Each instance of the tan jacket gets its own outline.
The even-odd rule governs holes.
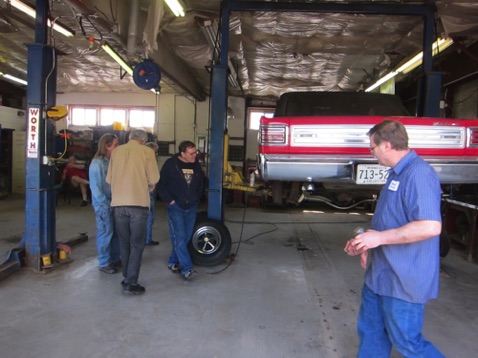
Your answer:
[[[112,199],[111,206],[140,206],[149,208],[150,204],[150,200],[149,191],[154,189],[155,185],[159,180],[159,171],[154,151],[134,140],[130,141],[114,150],[110,158],[106,180],[111,186]]]

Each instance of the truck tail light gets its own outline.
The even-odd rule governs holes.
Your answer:
[[[469,129],[468,142],[468,146],[472,148],[474,148],[478,147],[478,127],[470,127]]]
[[[277,126],[261,125],[259,132],[259,143],[262,145],[285,145],[287,142],[287,128],[284,126]]]

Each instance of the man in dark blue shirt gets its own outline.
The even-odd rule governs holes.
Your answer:
[[[160,173],[160,179],[157,187],[159,195],[166,204],[166,209],[172,246],[172,251],[168,261],[168,268],[174,272],[180,272],[186,280],[192,280],[198,273],[194,270],[188,249],[188,244],[193,232],[196,218],[197,206],[203,193],[204,179],[204,174],[200,164],[196,159],[196,147],[194,143],[189,141],[185,141],[179,144],[179,153],[168,159],[164,164]]]
[[[390,167],[389,176],[381,192],[372,222],[372,229],[356,236],[347,242],[344,250],[350,255],[361,255],[362,266],[366,269],[367,255],[371,252],[371,262],[366,271],[362,295],[362,302],[358,319],[359,345],[358,357],[368,358],[390,357],[392,346],[405,357],[444,357],[431,342],[425,340],[421,333],[423,323],[425,303],[430,299],[437,298],[439,285],[439,236],[441,232],[441,190],[438,176],[433,168],[408,147],[408,137],[405,127],[399,121],[385,120],[372,128],[369,132],[371,153],[376,156],[379,164]]]

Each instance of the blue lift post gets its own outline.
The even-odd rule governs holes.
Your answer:
[[[212,69],[211,102],[210,139],[210,155],[209,178],[208,203],[208,217],[222,223],[224,214],[223,197],[223,169],[224,138],[227,120],[227,100],[228,92],[227,88],[228,82],[228,58],[229,36],[229,18],[228,1],[222,2],[220,30],[221,32],[221,42],[219,59],[219,63],[214,65]]]
[[[432,73],[432,45],[434,41],[435,27],[435,14],[436,10],[433,4],[388,4],[360,3],[356,4],[279,2],[270,2],[223,0],[221,6],[221,21],[220,25],[221,37],[219,62],[212,69],[211,108],[210,160],[208,202],[208,217],[223,223],[223,199],[222,195],[223,175],[223,162],[224,140],[227,118],[227,82],[230,12],[235,11],[261,11],[294,12],[317,12],[330,13],[371,14],[379,15],[384,14],[422,17],[424,21],[423,54],[423,69],[424,75],[422,79],[417,102],[417,115],[435,117],[439,116],[439,109],[441,78],[441,74]]]
[[[42,267],[41,256],[48,254],[56,254],[55,192],[54,188],[55,168],[50,159],[54,154],[54,127],[46,115],[47,108],[53,107],[56,100],[56,57],[54,48],[47,44],[48,36],[48,30],[47,23],[49,11],[49,0],[36,0],[35,42],[28,45],[28,76],[27,99],[28,103],[27,112],[26,184],[25,207],[25,230],[22,242],[25,247],[25,265],[39,271]]]

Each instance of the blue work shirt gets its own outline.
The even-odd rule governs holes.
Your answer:
[[[89,177],[90,187],[92,195],[92,202],[95,212],[101,208],[106,209],[110,209],[111,199],[111,189],[110,185],[106,181],[106,177],[108,168],[109,160],[103,157],[104,158],[97,158],[92,161],[89,167]]]
[[[365,275],[365,284],[377,294],[396,298],[413,303],[426,303],[429,299],[438,298],[439,282],[439,236],[421,241],[407,244],[383,245],[371,250],[372,259]],[[381,192],[372,221],[372,229],[379,231],[398,228],[414,221],[423,220],[441,221],[441,189],[437,173],[431,166],[417,155],[415,151],[410,151],[394,168],[390,169],[389,177]]]

